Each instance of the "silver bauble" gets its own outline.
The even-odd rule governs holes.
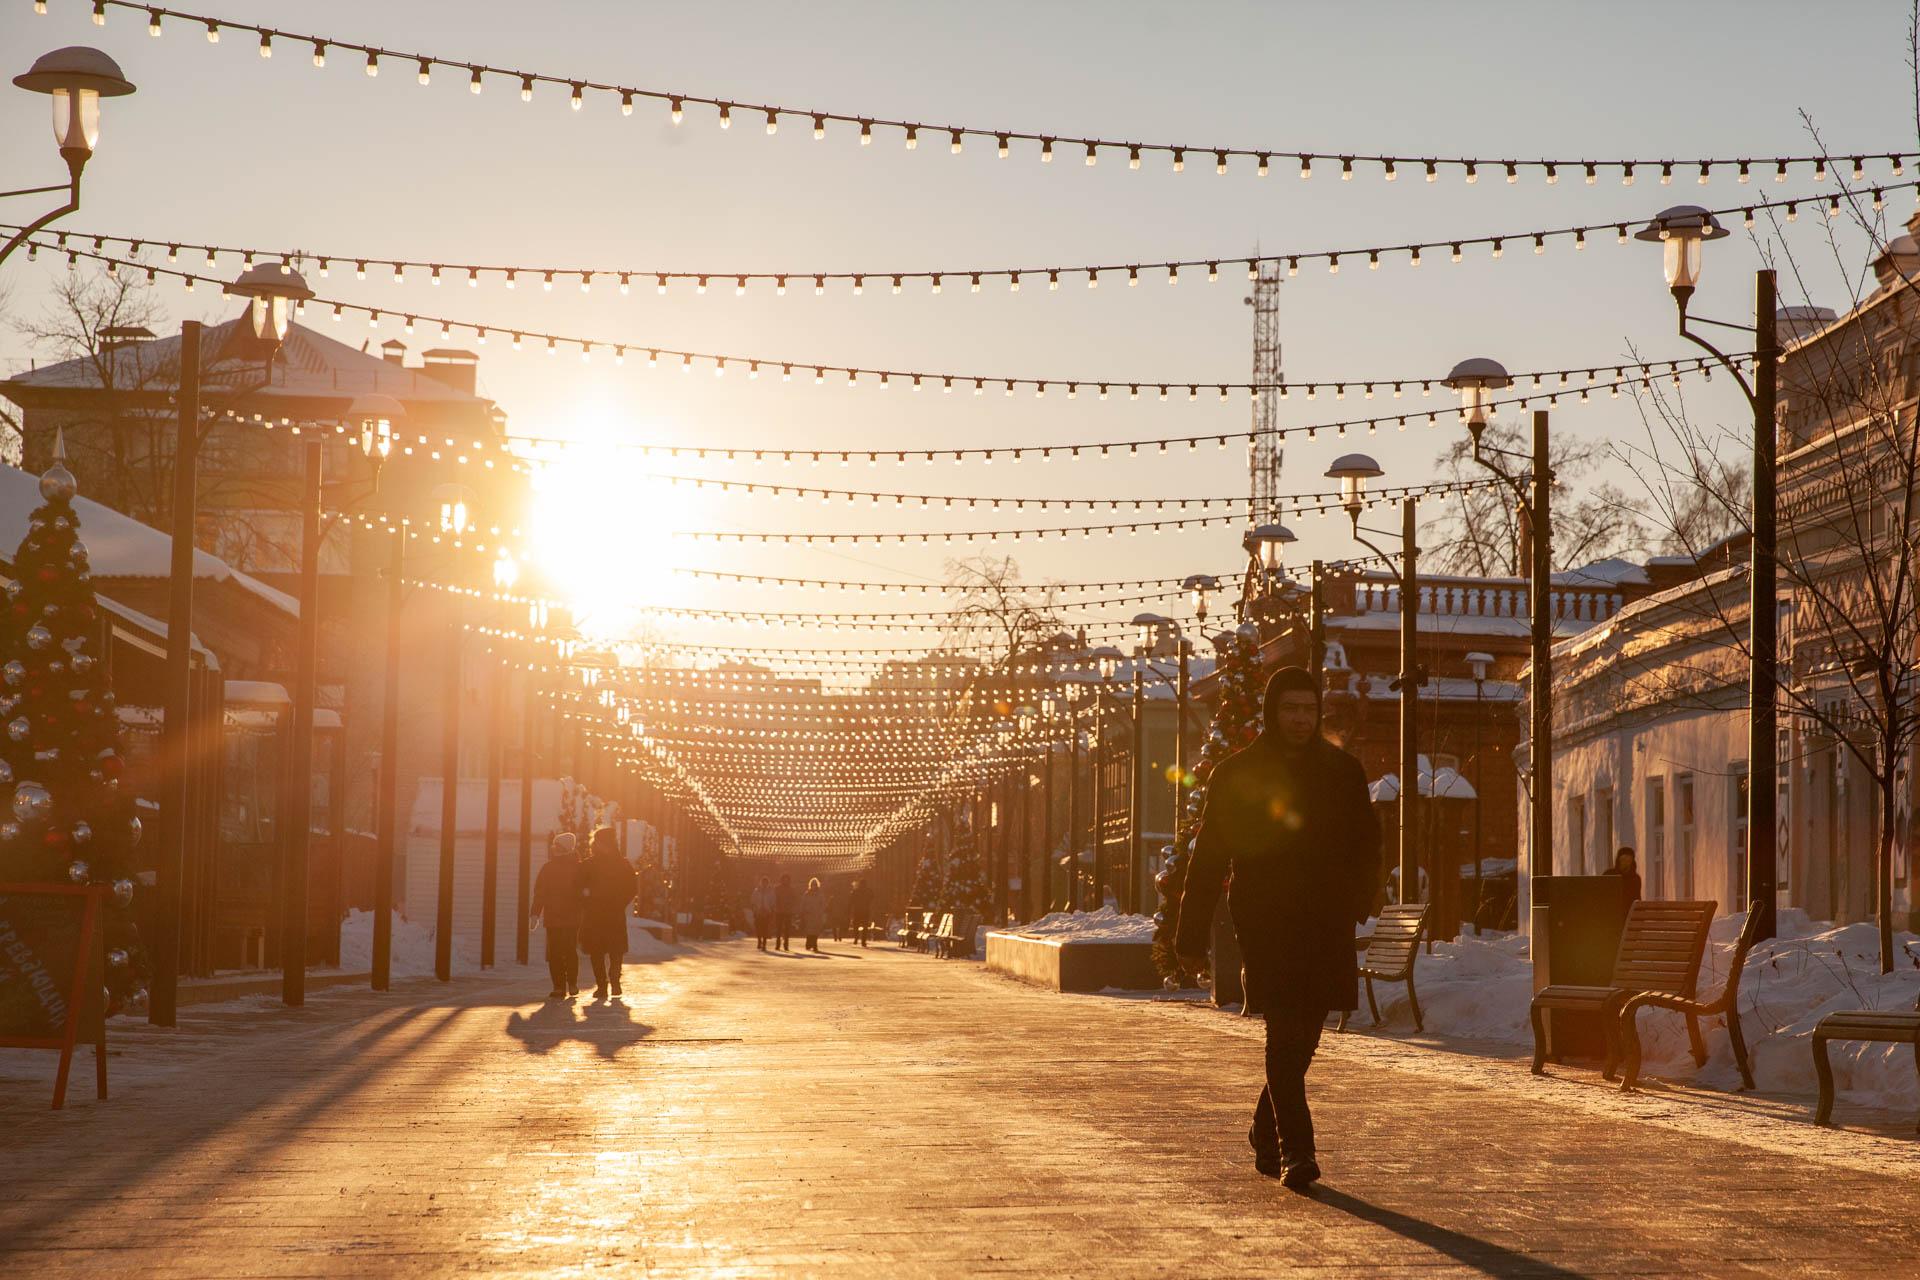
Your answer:
[[[68,502],[77,494],[77,480],[62,462],[57,462],[41,475],[39,482],[39,492],[47,502]]]
[[[43,822],[52,810],[52,796],[44,786],[34,781],[22,781],[16,786],[12,799],[11,806],[14,817],[21,823]]]
[[[14,780],[14,772],[10,764],[3,759],[0,759],[0,785],[10,785]]]
[[[75,860],[69,864],[68,873],[70,880],[76,883],[85,883],[89,880],[91,872],[89,864],[82,860]]]
[[[135,885],[133,881],[128,879],[119,879],[112,886],[113,897],[118,905],[124,907],[130,904],[135,894]]]
[[[43,650],[53,643],[54,639],[52,632],[42,625],[36,625],[26,630],[25,639],[29,648],[36,651]]]
[[[143,827],[139,816],[129,818],[129,848],[138,848],[143,832]]]
[[[20,825],[10,820],[0,821],[0,843],[11,843],[18,839],[22,832]]]
[[[17,660],[9,660],[0,670],[0,678],[4,678],[5,683],[10,686],[18,686],[23,683],[27,675],[25,664]]]
[[[75,654],[71,660],[71,668],[77,674],[85,674],[91,671],[95,665],[96,660],[93,656],[86,654]]]
[[[93,838],[93,830],[86,820],[75,821],[71,829],[71,835],[73,842],[77,845],[88,843]]]
[[[125,967],[129,960],[129,955],[124,949],[116,948],[109,951],[107,955],[107,960],[110,967],[117,968]]]

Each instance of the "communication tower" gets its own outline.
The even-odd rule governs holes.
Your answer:
[[[1253,309],[1253,347],[1251,380],[1258,388],[1253,397],[1253,436],[1249,448],[1250,482],[1249,525],[1280,521],[1278,495],[1283,456],[1281,441],[1277,434],[1279,394],[1276,387],[1282,380],[1282,356],[1278,325],[1278,300],[1281,278],[1277,263],[1260,263],[1251,294],[1242,300]]]

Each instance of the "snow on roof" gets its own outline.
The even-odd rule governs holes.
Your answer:
[[[402,366],[334,339],[301,324],[293,323],[275,365],[273,383],[251,394],[256,396],[345,397],[376,391],[406,401],[483,405],[488,402],[428,374],[422,369]],[[170,390],[178,360],[179,336],[174,336],[122,346],[107,355],[115,362],[120,385]],[[101,385],[92,360],[81,358],[44,366],[9,380],[20,387],[42,389],[88,389]],[[224,355],[235,335],[238,318],[209,328],[202,336],[202,351],[208,353],[207,378],[216,382],[244,368],[250,386],[258,374],[258,358],[242,360]]]
[[[1612,557],[1551,575],[1554,582],[1571,585],[1645,586],[1651,584],[1645,566],[1617,557]]]
[[[291,706],[291,700],[284,686],[274,682],[230,679],[224,682],[224,699],[229,705],[239,703],[274,706]]]
[[[170,536],[84,496],[77,496],[72,503],[81,523],[80,536],[87,549],[93,575],[97,578],[166,578],[170,576],[172,547]],[[27,534],[31,513],[45,503],[38,490],[39,478],[11,466],[0,466],[0,554],[11,555]],[[297,618],[298,601],[234,568],[206,551],[194,549],[194,578],[231,583]]]
[[[1434,797],[1456,799],[1474,799],[1478,795],[1472,785],[1451,766],[1442,766],[1436,775],[1427,756],[1423,754],[1417,757],[1418,763],[1419,794],[1423,797]],[[1370,798],[1376,803],[1392,803],[1399,799],[1401,787],[1397,774],[1389,772],[1369,785]]]
[[[1748,571],[1747,564],[1739,563],[1687,581],[1665,590],[1647,595],[1629,603],[1611,617],[1554,644],[1553,657],[1573,657],[1584,653],[1616,636],[1634,631],[1644,615],[1697,594],[1708,593],[1734,578],[1745,576]]]

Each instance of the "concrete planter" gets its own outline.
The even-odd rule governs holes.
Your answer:
[[[1156,990],[1162,984],[1152,962],[1150,942],[1085,941],[1069,938],[1024,935],[1016,932],[988,932],[986,939],[986,968],[1059,991],[1094,992],[1109,988],[1128,990]]]

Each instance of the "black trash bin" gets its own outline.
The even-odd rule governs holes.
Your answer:
[[[1623,881],[1618,876],[1541,876],[1531,880],[1530,940],[1535,992],[1549,985],[1606,985],[1611,978],[1627,913]],[[1580,1011],[1548,1010],[1546,1015],[1550,1052],[1558,1056],[1603,1058],[1605,1045],[1598,1014]]]

